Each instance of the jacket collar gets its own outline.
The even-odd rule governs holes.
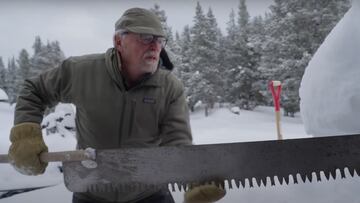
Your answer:
[[[124,80],[121,74],[121,62],[116,50],[113,48],[111,48],[107,50],[105,54],[105,58],[106,68],[110,76],[120,89],[125,90]],[[134,87],[143,86],[152,86],[159,87],[163,86],[163,81],[162,83],[160,75],[161,69],[161,63],[159,63],[159,65],[156,71],[152,74],[148,76],[145,76],[143,80],[137,85]]]

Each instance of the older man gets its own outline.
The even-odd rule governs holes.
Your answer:
[[[11,145],[9,151],[9,157],[14,168],[23,174],[34,175],[44,173],[47,163],[40,162],[39,153],[49,151],[43,140],[40,126],[45,108],[53,106],[59,102],[74,103],[77,109],[76,121],[78,148],[83,149],[89,147],[97,149],[102,149],[132,147],[146,147],[178,145],[192,145],[192,139],[189,122],[189,116],[182,84],[169,71],[172,67],[164,48],[167,41],[160,22],[156,15],[145,9],[133,8],[126,11],[120,19],[115,23],[114,48],[109,48],[105,54],[95,54],[68,58],[60,66],[42,74],[38,77],[26,81],[17,101],[14,125],[10,133]],[[169,191],[147,190],[123,193],[116,191],[93,193],[74,193],[73,202],[83,203],[98,202],[146,202],[169,203],[174,201]],[[212,186],[200,186],[186,193],[185,198],[187,202],[205,202],[220,198],[224,195],[224,191]]]

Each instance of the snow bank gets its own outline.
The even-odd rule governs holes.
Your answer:
[[[352,7],[345,15],[327,37],[314,56],[307,67],[301,83],[300,92],[300,96],[301,100],[300,105],[302,117],[305,127],[307,133],[316,136],[330,135],[351,134],[360,133],[359,117],[360,115],[360,84],[359,86],[360,71],[360,0],[354,0]]]
[[[0,88],[0,101],[7,101],[8,99],[8,97],[4,90]]]

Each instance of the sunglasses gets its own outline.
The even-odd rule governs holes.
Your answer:
[[[134,33],[126,31],[126,32],[121,33],[122,35],[131,34],[129,33],[136,35],[138,39],[138,41],[145,45],[148,45],[154,42],[160,44],[163,49],[165,47],[167,43],[167,39],[165,37],[157,36],[149,34],[142,34]]]

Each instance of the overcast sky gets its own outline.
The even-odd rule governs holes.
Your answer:
[[[167,0],[97,0],[64,0],[60,1],[52,0],[39,0],[35,1],[19,0],[0,0],[0,56],[2,56],[5,64],[7,64],[7,59],[13,56],[18,57],[19,52],[23,47],[32,54],[32,45],[36,36],[39,35],[44,43],[48,40],[58,40],[62,49],[67,57],[69,56],[103,52],[108,48],[112,46],[112,37],[114,30],[114,24],[126,9],[134,7],[152,8],[155,3],[159,4],[161,9],[165,10],[168,19],[168,23],[174,31],[182,32],[184,26],[188,24],[191,26],[195,12],[196,0],[177,0],[173,1]],[[239,4],[239,0],[198,0],[206,13],[210,5],[218,23],[224,33],[231,9],[236,11]],[[263,15],[267,10],[273,0],[248,0],[247,4],[250,16]]]

